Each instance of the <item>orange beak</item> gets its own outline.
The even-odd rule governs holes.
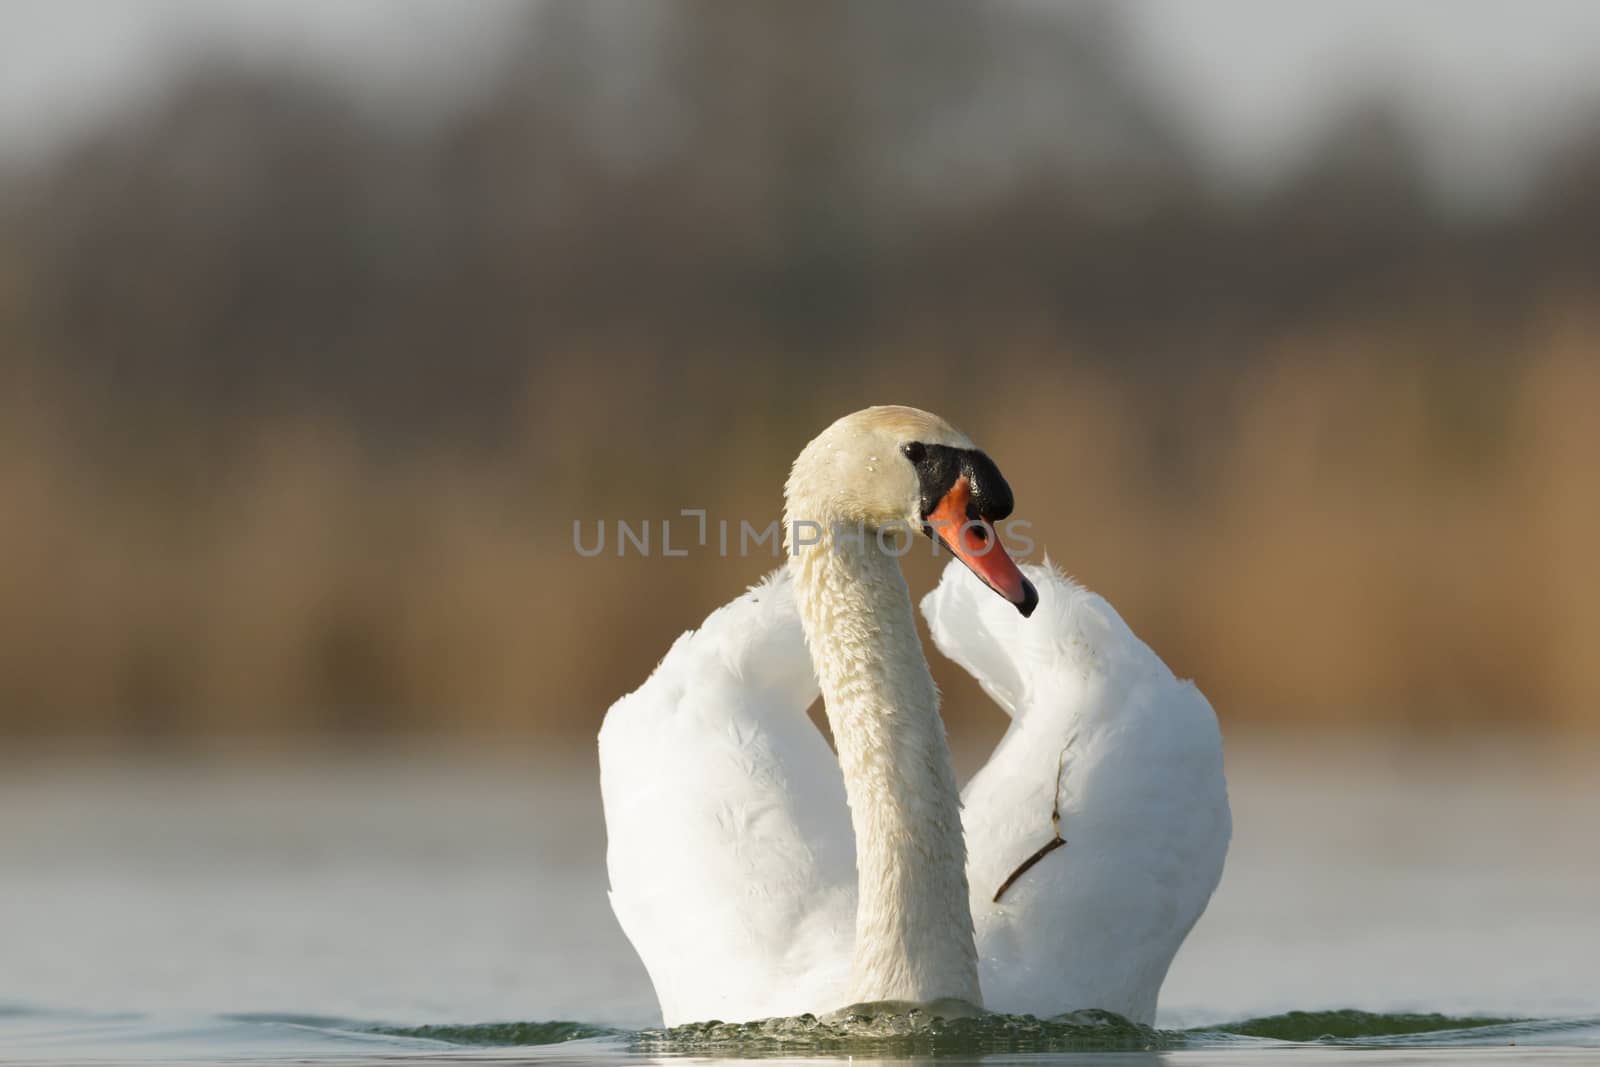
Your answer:
[[[1004,549],[991,523],[975,516],[971,508],[971,489],[969,479],[963,474],[924,520],[926,532],[943,543],[971,570],[993,590],[1016,607],[1024,617],[1030,616],[1038,602],[1038,593]]]

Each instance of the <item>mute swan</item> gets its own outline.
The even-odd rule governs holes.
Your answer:
[[[1017,568],[991,526],[1011,512],[1012,493],[992,461],[945,421],[913,408],[877,406],[838,420],[801,451],[786,486],[786,566],[681,636],[645,684],[610,708],[598,737],[612,907],[652,978],[665,1022],[738,1021],[835,1009],[859,1002],[958,999],[993,1010],[1042,1016],[1098,1007],[1149,1025],[1169,963],[1218,884],[1231,830],[1216,716],[1195,686],[1176,679],[1106,602],[1047,567]],[[897,523],[924,529],[957,556],[922,606],[937,646],[977,678],[1013,721],[988,763],[959,795],[933,684],[897,559],[874,534]],[[805,715],[821,688],[838,757]]]

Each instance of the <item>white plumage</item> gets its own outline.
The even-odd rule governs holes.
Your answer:
[[[1024,620],[954,563],[922,605],[938,648],[970,672],[1013,719],[991,758],[963,790],[969,873],[985,1004],[992,1010],[1043,1016],[1098,1007],[1149,1025],[1168,966],[1219,882],[1231,830],[1217,720],[1207,700],[1191,682],[1178,680],[1105,601],[1046,566],[1024,568],[1041,594],[1035,616]],[[1067,843],[1030,868],[995,904],[993,894],[1020,862],[1050,840],[1059,769],[1061,832]]]
[[[740,1020],[795,1014],[845,1002],[856,896],[853,842],[839,763],[805,713],[818,694],[786,571],[779,571],[678,639],[646,684],[611,707],[599,735],[602,790],[606,814],[611,902],[619,921],[646,965],[668,1024],[709,1019]]]
[[[1039,612],[1025,621],[955,561],[922,606],[939,649],[971,672],[1014,721],[993,755],[962,793],[984,1006],[990,1010],[1043,1016],[1097,1007],[1149,1024],[1168,965],[1218,883],[1231,829],[1216,716],[1193,684],[1177,680],[1104,601],[1046,567],[1023,567],[1040,592]],[[709,1019],[744,1020],[845,1007],[856,893],[851,832],[839,764],[805,714],[817,693],[786,571],[779,571],[680,638],[645,685],[613,706],[599,735],[613,905],[622,926],[647,966],[668,1024]],[[1044,857],[993,904],[993,893],[1016,866],[1052,837],[1050,814],[1063,749],[1061,812],[1066,846]]]
[[[611,707],[599,737],[612,908],[650,973],[668,1025],[711,1019],[734,1021],[833,1010],[861,1000],[980,999],[988,1010],[1046,1016],[1095,1007],[1150,1024],[1168,966],[1219,881],[1231,829],[1216,717],[1196,687],[1178,680],[1105,601],[1047,566],[1023,568],[1039,597],[1031,618],[955,561],[922,606],[938,648],[970,672],[1013,719],[1004,739],[957,800],[943,730],[897,564],[880,553],[825,544],[820,554],[801,556],[679,638],[646,683]],[[853,515],[916,510],[917,479],[894,467],[896,442],[907,436],[969,449],[971,443],[941,421],[911,409],[872,409],[841,421],[806,448],[789,482],[789,514]],[[806,716],[820,680],[839,752],[836,757]],[[1014,875],[1054,834],[1053,811],[1066,842]]]

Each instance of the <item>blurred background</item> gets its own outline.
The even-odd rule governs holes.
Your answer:
[[[579,557],[571,524],[672,519],[682,507],[763,525],[779,514],[787,461],[827,421],[871,402],[911,403],[946,414],[997,457],[1050,556],[1112,601],[1180,674],[1197,678],[1232,728],[1505,726],[1518,732],[1600,728],[1600,419],[1600,16],[1587,4],[1534,3],[1534,17],[1474,24],[1440,2],[1307,15],[1237,0],[1200,15],[1177,4],[716,4],[539,4],[152,4],[10,7],[0,211],[0,729],[25,740],[82,735],[152,745],[214,737],[401,731],[589,737],[610,700],[647,674],[673,637],[774,564],[770,559]]]
[[[1177,4],[716,5],[147,3],[8,6],[0,235],[0,730],[24,740],[85,736],[132,744],[386,731],[588,738],[608,701],[646,675],[673,637],[775,563],[767,559],[578,557],[571,524],[671,519],[684,507],[763,524],[779,515],[786,463],[823,424],[870,402],[914,403],[948,415],[997,457],[1051,558],[1111,599],[1180,674],[1196,677],[1233,729],[1322,726],[1563,731],[1600,727],[1600,477],[1600,310],[1600,16],[1588,4],[1542,0],[1517,18],[1465,20],[1448,3],[1358,4],[1316,15],[1238,0],[1201,13]]]
[[[651,670],[681,632],[778,562],[756,555],[581,557],[573,524],[674,520],[698,508],[762,526],[779,515],[786,464],[837,415],[872,403],[912,403],[945,414],[996,458],[1050,558],[1106,597],[1179,674],[1197,680],[1236,752],[1235,805],[1247,840],[1250,751],[1273,752],[1268,795],[1292,792],[1282,768],[1322,762],[1325,809],[1363,793],[1361,774],[1463,787],[1522,771],[1584,776],[1600,735],[1600,8],[1586,0],[1123,3],[150,0],[0,8],[0,730],[15,805],[54,813],[25,834],[12,814],[13,871],[138,793],[59,769],[80,759],[288,753],[296,767],[397,747],[437,752],[577,753],[583,811],[594,807],[591,740],[607,705]],[[1004,723],[952,665],[936,663],[964,769]],[[214,780],[153,800],[151,840],[222,788]],[[1540,812],[1600,811],[1593,793],[1542,795]],[[604,932],[647,1014],[649,993],[609,928]],[[1547,844],[1550,877],[1571,875],[1571,850]],[[267,774],[251,788],[299,792],[301,777]],[[914,553],[915,591],[935,580],[936,562]]]

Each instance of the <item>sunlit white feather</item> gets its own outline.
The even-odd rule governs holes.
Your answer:
[[[1149,1023],[1169,964],[1218,883],[1231,829],[1215,715],[1195,686],[1177,679],[1106,602],[1048,567],[1024,567],[1041,595],[1035,616],[1025,620],[956,562],[922,604],[938,648],[966,668],[1013,718],[1007,735],[963,794],[970,887],[984,1005],[991,1010],[1046,1015],[1098,1007]],[[818,692],[788,577],[782,571],[709,617],[699,631],[682,636],[643,687],[613,705],[599,737],[613,907],[651,975],[668,1024],[707,1019],[741,1020],[834,1009],[847,1003],[856,899],[854,845],[839,764],[804,712]],[[997,905],[991,896],[1018,864],[1051,838],[1059,768],[1063,846],[1019,878]]]

